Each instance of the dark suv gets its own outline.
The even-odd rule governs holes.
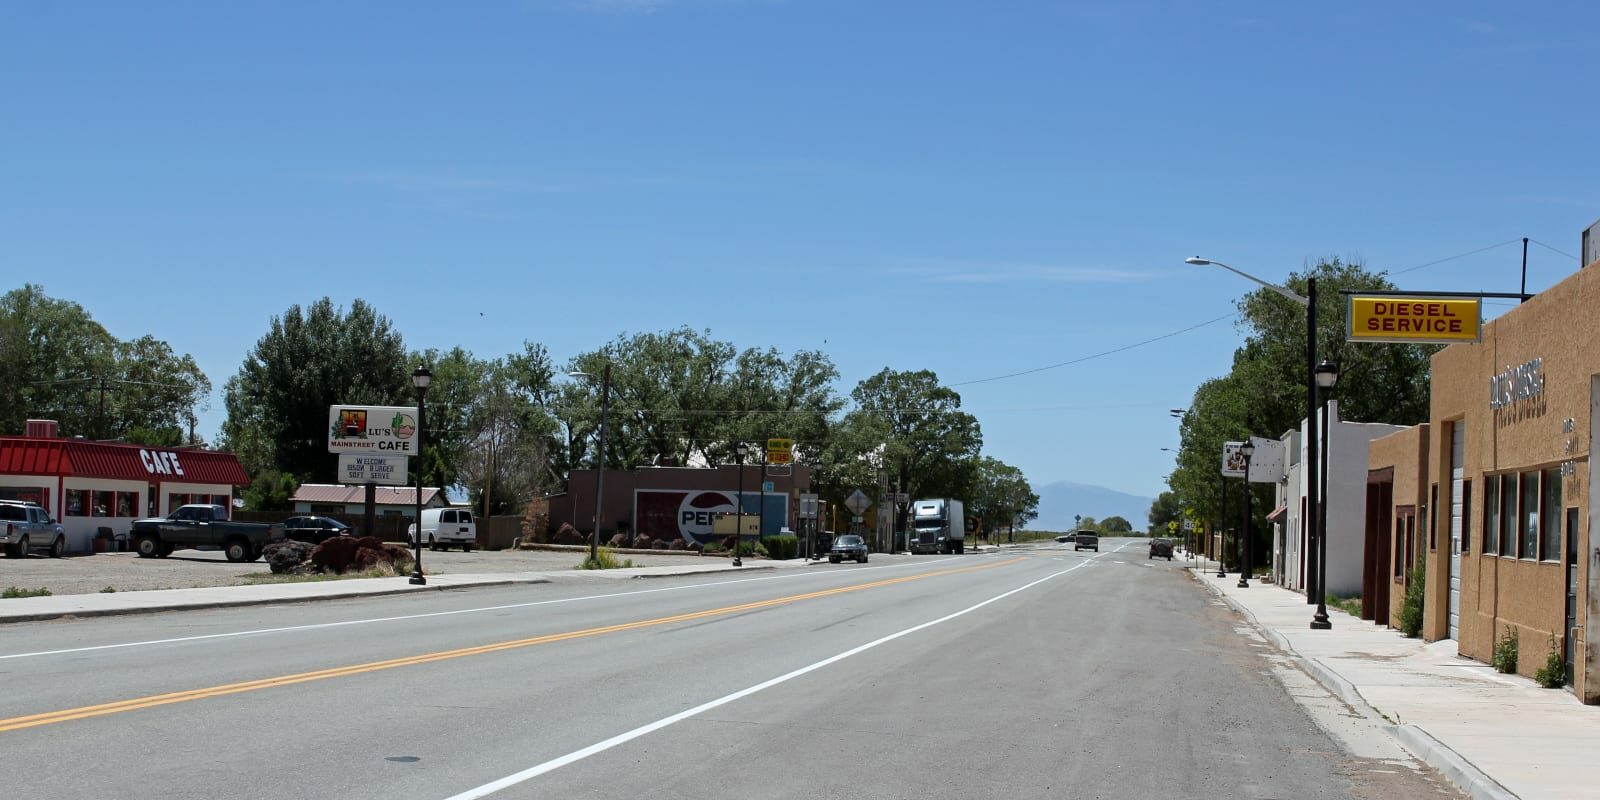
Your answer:
[[[828,555],[829,562],[837,564],[846,559],[851,559],[861,563],[868,563],[868,549],[862,537],[858,535],[843,535],[834,540],[833,545]]]
[[[1074,550],[1079,551],[1086,549],[1091,549],[1098,552],[1098,533],[1094,531],[1085,530],[1081,530],[1076,532],[1074,539]]]
[[[1153,559],[1157,557],[1163,557],[1170,561],[1173,559],[1173,544],[1170,539],[1162,538],[1155,538],[1150,541],[1149,559]]]

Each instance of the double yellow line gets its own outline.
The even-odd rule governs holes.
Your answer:
[[[1023,561],[1017,558],[982,565],[942,570],[682,614],[431,653],[170,693],[17,717],[0,720],[0,733],[53,724],[253,691],[535,646],[714,617],[931,578],[995,568]]]

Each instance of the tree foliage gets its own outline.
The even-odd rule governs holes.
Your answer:
[[[1148,516],[1150,525],[1150,530],[1153,535],[1166,535],[1169,531],[1169,523],[1177,522],[1181,525],[1183,521],[1182,512],[1182,507],[1175,492],[1169,490],[1161,492],[1152,503]]]
[[[1020,525],[1038,517],[1039,497],[1028,482],[1020,469],[989,456],[980,456],[975,465],[975,478],[967,505],[967,517],[980,519],[982,526],[981,534],[987,534],[1016,524]]]
[[[888,471],[901,490],[913,497],[969,497],[977,474],[977,458],[983,442],[977,417],[960,410],[961,396],[950,388],[940,385],[936,374],[930,370],[896,371],[887,368],[860,382],[851,394],[855,407],[846,417],[845,424],[852,424],[852,417],[871,417],[872,422],[855,421],[856,429],[879,434],[878,466]]]
[[[223,430],[225,445],[239,454],[247,470],[253,474],[276,469],[302,482],[331,483],[336,479],[336,457],[326,451],[328,407],[338,404],[415,405],[415,396],[401,336],[387,319],[362,300],[355,300],[347,313],[325,297],[303,309],[296,304],[272,320],[269,328],[225,387],[226,419]]]

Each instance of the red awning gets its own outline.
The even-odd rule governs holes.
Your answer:
[[[0,437],[0,474],[34,475],[184,483],[248,485],[249,479],[234,453],[193,449],[145,447],[127,444],[19,437]]]
[[[1277,507],[1265,517],[1266,521],[1271,522],[1275,522],[1284,515],[1287,509],[1287,505],[1282,505]]]

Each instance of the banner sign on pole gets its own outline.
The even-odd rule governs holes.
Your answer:
[[[1451,297],[1350,294],[1347,306],[1347,340],[1352,342],[1425,343],[1481,342],[1482,298],[1473,297]]]
[[[418,429],[418,409],[414,407],[399,407],[336,405],[330,406],[328,425],[328,453],[356,452],[408,456],[416,453],[416,436]]]

